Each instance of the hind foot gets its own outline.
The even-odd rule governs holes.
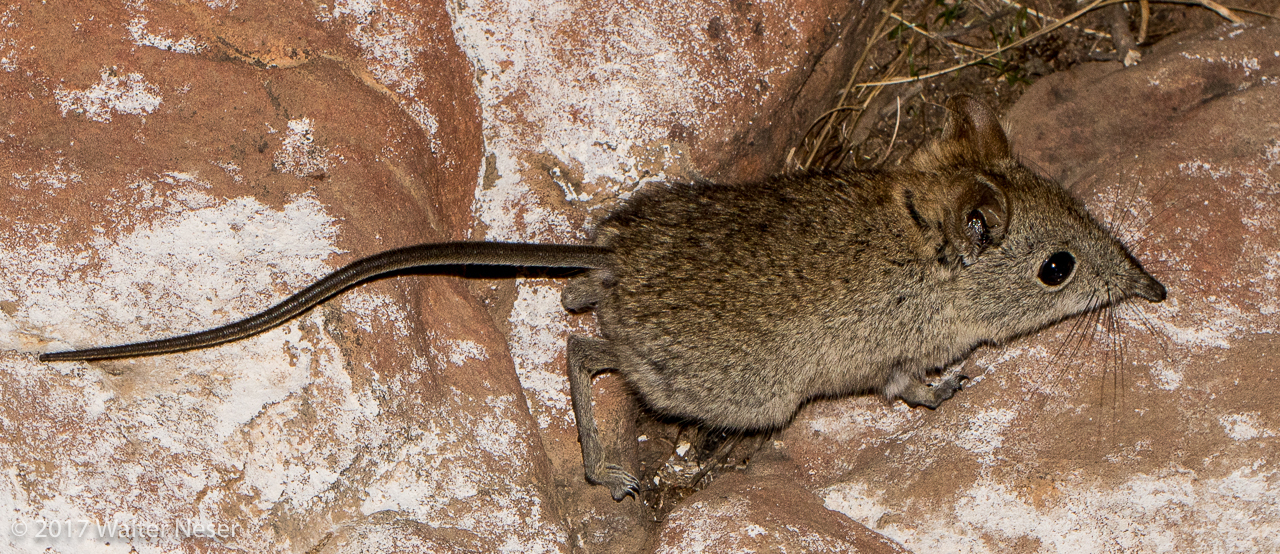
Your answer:
[[[638,499],[639,485],[639,480],[630,473],[619,466],[614,464],[598,464],[595,469],[587,474],[587,481],[593,484],[608,487],[614,500],[619,502],[628,496]]]

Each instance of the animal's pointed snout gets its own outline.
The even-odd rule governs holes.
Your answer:
[[[1153,303],[1158,303],[1164,301],[1167,295],[1166,287],[1161,283],[1144,271],[1141,275],[1141,279],[1135,290],[1136,295]]]

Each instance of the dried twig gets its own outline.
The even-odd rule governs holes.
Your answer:
[[[1140,53],[1137,49],[1137,44],[1129,28],[1130,21],[1127,13],[1121,4],[1115,4],[1106,8],[1106,14],[1112,33],[1112,42],[1118,57],[1126,67],[1134,65],[1140,60]]]
[[[1149,0],[1139,0],[1140,11],[1141,17],[1140,22],[1139,33],[1135,41],[1140,44],[1146,41],[1149,20],[1150,18],[1150,4]]]
[[[1244,22],[1241,18],[1233,13],[1230,9],[1212,0],[1196,0],[1195,3],[1213,11],[1222,17],[1227,19],[1233,23],[1240,24]]]
[[[1223,17],[1234,22],[1243,22],[1235,14],[1236,12],[1274,19],[1280,19],[1276,15],[1246,8],[1231,6],[1224,6],[1213,2],[1209,2],[1221,10],[1208,6],[1204,0],[1148,0],[1151,2],[1161,4],[1170,4],[1187,5],[1204,7],[1213,11]]]

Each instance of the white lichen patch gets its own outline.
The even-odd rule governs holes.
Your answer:
[[[1266,253],[1262,255],[1265,260],[1265,265],[1261,275],[1261,279],[1271,282],[1280,282],[1280,251]],[[1280,298],[1276,297],[1268,297],[1263,299],[1259,302],[1258,313],[1264,316],[1275,316],[1280,314]]]
[[[422,46],[414,44],[417,32],[417,23],[410,17],[397,13],[378,0],[339,0],[334,2],[330,11],[321,11],[318,15],[321,21],[348,19],[352,23],[348,35],[365,53],[367,66],[380,83],[403,95],[413,96],[426,79],[415,57],[422,51]]]
[[[865,448],[887,441],[900,440],[900,434],[912,429],[923,417],[921,411],[911,409],[901,402],[885,406],[881,400],[868,398],[863,400],[852,400],[829,404],[819,409],[805,409],[798,421],[828,440],[844,444],[854,440],[859,441],[859,448]]]
[[[1184,302],[1176,298],[1166,300],[1166,304],[1153,310],[1161,317],[1152,323],[1160,330],[1161,335],[1174,343],[1203,351],[1208,348],[1225,349],[1230,348],[1232,338],[1242,335],[1241,315],[1236,307],[1215,297],[1205,298],[1212,305],[1216,304],[1219,317],[1211,319],[1200,319],[1187,323],[1179,323],[1178,316],[1185,311]],[[1200,308],[1198,301],[1192,308],[1196,309]]]
[[[9,353],[0,353],[0,389],[7,401],[23,405],[19,443],[44,445],[39,449],[5,454],[15,464],[44,466],[39,490],[28,489],[27,481],[7,480],[0,494],[0,509],[18,517],[51,519],[55,515],[82,520],[170,524],[178,518],[243,525],[240,535],[224,543],[244,551],[267,551],[289,542],[251,514],[279,513],[271,517],[305,521],[329,513],[347,469],[394,436],[378,420],[380,406],[370,390],[353,384],[340,350],[324,329],[322,315],[313,313],[264,334],[230,344],[192,352],[119,362],[117,374],[70,363],[39,364],[26,352],[117,343],[202,329],[255,313],[331,270],[326,261],[335,252],[336,222],[311,195],[299,195],[278,209],[249,198],[214,199],[194,174],[174,173],[162,176],[164,194],[154,183],[137,182],[129,188],[143,192],[155,208],[153,221],[135,221],[114,237],[102,228],[81,243],[66,244],[55,227],[15,236],[25,226],[9,221],[0,240],[0,270],[6,276],[0,299],[0,342]],[[133,542],[116,537],[111,544],[144,552],[183,549],[178,538]],[[78,542],[63,551],[82,551],[96,543]]]
[[[329,270],[325,260],[334,252],[335,222],[311,195],[300,196],[276,211],[249,197],[238,197],[219,203],[194,185],[174,190],[168,197],[186,208],[138,225],[128,234],[108,237],[104,229],[81,246],[61,244],[58,230],[44,231],[36,242],[0,236],[5,246],[0,262],[7,284],[4,295],[15,302],[28,327],[24,332],[55,338],[63,345],[86,346],[178,332],[192,331],[251,314],[280,299],[277,286],[294,291]],[[11,336],[0,340],[7,347],[22,348]],[[65,279],[62,275],[79,275],[80,279]]]
[[[477,202],[472,206],[478,218],[487,223],[486,240],[531,241],[546,241],[557,236],[573,236],[586,237],[585,231],[572,225],[564,214],[531,202],[532,192],[523,180],[514,180],[486,190],[481,187],[476,188]],[[505,164],[501,158],[497,160],[499,171],[515,171],[519,164]]]
[[[329,168],[328,149],[315,143],[313,119],[307,118],[289,119],[286,132],[280,148],[274,154],[274,167],[281,172],[303,177],[327,173]]]
[[[823,499],[824,506],[829,509],[840,512],[862,523],[870,528],[876,528],[875,523],[882,517],[890,512],[890,508],[883,498],[880,492],[870,488],[865,483],[850,481],[834,485],[818,491],[818,495]]]
[[[148,18],[137,16],[129,21],[127,26],[132,42],[139,46],[151,47],[182,54],[195,54],[203,51],[209,46],[193,36],[182,36],[178,38],[173,38],[162,33],[153,33],[147,29]]]
[[[643,173],[638,155],[647,145],[665,141],[673,122],[695,131],[715,120],[749,118],[755,114],[720,114],[729,95],[744,94],[743,78],[767,82],[769,75],[793,69],[791,59],[769,58],[773,66],[760,67],[750,48],[729,49],[717,64],[703,64],[707,45],[704,30],[713,14],[696,6],[674,1],[658,3],[647,10],[611,4],[562,4],[525,0],[471,0],[448,3],[457,42],[475,68],[489,165],[481,170],[473,211],[486,226],[491,240],[526,240],[551,237],[549,228],[522,229],[514,220],[533,207],[525,175],[532,170],[526,156],[543,153],[581,172],[583,182],[620,195],[643,183],[664,179],[664,175]],[[785,7],[759,2],[753,7],[764,12],[761,16],[791,22],[807,15],[784,12]],[[564,50],[566,39],[575,46],[570,54]],[[764,86],[758,94],[766,98],[772,90]],[[496,182],[485,183],[486,174],[496,175]],[[581,193],[572,196],[579,200],[591,198]],[[763,41],[782,40],[769,34]],[[598,29],[603,32],[584,33],[582,29]]]
[[[468,360],[486,360],[489,356],[487,349],[481,344],[468,340],[446,339],[433,341],[432,350],[432,355],[436,358],[436,362],[441,365],[463,366]]]
[[[567,334],[574,330],[562,306],[558,291],[541,280],[519,279],[517,285],[517,297],[509,317],[510,327],[509,349],[522,387],[531,397],[531,408],[541,428],[548,428],[554,423],[565,427],[573,425],[572,413],[569,409],[568,384],[562,371],[553,364],[563,353]]]
[[[409,314],[402,302],[387,294],[374,292],[362,288],[344,293],[340,298],[344,312],[348,313],[352,316],[356,326],[367,332],[375,332],[375,324],[388,325],[395,337],[407,338],[412,330],[409,321]]]
[[[156,110],[162,101],[158,87],[146,82],[141,73],[129,73],[120,77],[114,68],[104,68],[100,73],[101,81],[83,90],[73,90],[59,86],[54,92],[61,114],[65,117],[68,112],[84,115],[89,120],[106,123],[112,121],[112,113],[136,115],[150,114]]]
[[[0,235],[4,247],[0,268],[5,273],[6,289],[0,295],[14,303],[13,315],[0,313],[4,333],[0,333],[0,346],[30,352],[35,337],[46,337],[60,348],[94,346],[196,331],[252,314],[279,299],[278,288],[294,289],[328,270],[325,260],[337,250],[331,244],[337,233],[333,220],[313,197],[304,194],[276,211],[246,196],[219,203],[194,186],[173,190],[170,196],[186,206],[199,206],[138,225],[128,234],[109,238],[103,230],[79,247],[60,244],[56,231],[33,244]],[[295,326],[272,331],[276,336],[251,339],[250,344],[284,340],[303,341]],[[161,177],[176,183],[192,176],[176,175]]]
[[[1280,186],[1267,172],[1274,164],[1273,145],[1266,145],[1255,161],[1224,164],[1197,158],[1179,165],[1180,177],[1212,181],[1218,188],[1215,194],[1232,200],[1241,221],[1249,230],[1243,237],[1239,258],[1233,264],[1242,271],[1232,271],[1219,286],[1225,290],[1246,291],[1264,299],[1262,306],[1244,302],[1236,294],[1220,293],[1178,294],[1178,284],[1174,282],[1172,298],[1148,311],[1156,314],[1147,320],[1175,343],[1200,351],[1210,348],[1225,349],[1241,337],[1251,334],[1280,332],[1280,323],[1269,308],[1280,293],[1280,281],[1268,277],[1274,270],[1275,259],[1280,259],[1280,247],[1273,239],[1280,234]],[[1202,234],[1201,223],[1178,218],[1172,224],[1196,237]],[[1170,266],[1183,267],[1195,253],[1167,252],[1165,256]],[[1182,278],[1196,280],[1198,273],[1183,274]],[[1197,197],[1191,197],[1183,202],[1195,202]]]
[[[41,397],[23,403],[29,408],[23,422],[25,438],[45,445],[38,450],[6,456],[19,465],[45,464],[39,490],[18,487],[9,506],[0,495],[0,510],[30,520],[72,519],[121,525],[166,524],[188,519],[240,525],[240,533],[223,542],[247,551],[264,551],[279,540],[268,529],[254,528],[263,522],[227,514],[226,507],[249,505],[268,512],[284,501],[293,515],[322,511],[345,467],[389,435],[372,421],[378,406],[368,391],[354,391],[335,346],[327,336],[294,343],[288,354],[278,345],[236,343],[232,354],[227,347],[165,357],[157,362],[132,364],[128,372],[136,377],[113,378],[98,370],[61,375],[44,371],[6,373],[6,391],[31,387],[44,391]],[[119,535],[104,537],[111,543],[147,551],[180,551],[182,540],[171,533],[157,540],[130,540]],[[95,536],[92,532],[66,545],[66,551],[83,551]],[[103,395],[121,386],[121,380],[141,380],[127,394]],[[28,358],[14,363],[40,368]],[[285,345],[296,331],[285,329]]]
[[[1185,374],[1185,368],[1180,364],[1176,364],[1168,363],[1164,360],[1153,360],[1151,363],[1153,380],[1157,387],[1164,390],[1176,390],[1182,385]]]
[[[1169,471],[1160,475],[1136,474],[1118,486],[1091,485],[1072,481],[1046,485],[1054,490],[1037,491],[1037,500],[1026,498],[1001,483],[981,479],[964,491],[949,512],[912,517],[920,526],[904,523],[876,524],[893,508],[862,483],[841,484],[820,491],[826,506],[875,529],[916,552],[947,552],[981,554],[1002,552],[993,539],[1008,542],[1030,539],[1038,543],[1041,552],[1142,553],[1181,552],[1225,553],[1230,552],[1269,552],[1280,548],[1280,504],[1264,501],[1280,492],[1275,472],[1260,472],[1253,466],[1241,468],[1219,478],[1205,478],[1187,470]]]
[[[1255,412],[1220,415],[1218,419],[1228,437],[1238,441],[1245,441],[1260,438],[1268,438],[1277,436],[1277,431],[1261,424],[1259,420],[1260,413]]]
[[[1189,177],[1208,177],[1217,180],[1221,178],[1232,174],[1232,170],[1229,168],[1215,166],[1198,159],[1181,163],[1177,166],[1182,174]]]
[[[1277,165],[1280,165],[1280,140],[1272,139],[1268,144],[1264,146],[1263,157],[1267,162],[1266,170],[1270,170]]]
[[[371,391],[354,387],[346,371],[340,348],[326,335],[318,344],[294,343],[287,357],[279,353],[276,358],[292,359],[295,377],[291,391],[272,402],[266,403],[227,440],[230,454],[242,456],[244,489],[251,494],[254,504],[261,509],[268,510],[283,501],[296,509],[322,511],[335,499],[334,487],[342,478],[342,472],[370,451],[385,443],[392,432],[378,419],[379,405]],[[261,393],[240,389],[233,398],[251,400]],[[263,383],[262,388],[269,389],[275,383]]]
[[[0,70],[11,73],[17,71],[18,67],[18,59],[17,42],[11,39],[0,38]]]
[[[391,511],[438,529],[455,529],[505,542],[501,551],[522,552],[558,552],[567,539],[559,522],[543,511],[539,491],[518,484],[530,481],[526,475],[532,466],[526,447],[530,439],[527,432],[513,422],[521,409],[513,396],[492,397],[481,401],[466,397],[455,389],[442,405],[428,408],[429,413],[391,462],[378,466],[360,509],[365,515]]]
[[[0,35],[0,69],[10,73],[18,70],[19,49],[17,41]],[[9,29],[17,27],[18,23],[14,16],[14,12],[20,10],[21,4],[10,4],[7,8],[0,12],[0,28]]]
[[[715,502],[697,501],[679,508],[670,514],[664,525],[666,530],[658,547],[654,552],[663,554],[743,552],[790,552],[789,546],[794,544],[798,552],[859,552],[856,544],[842,536],[816,532],[803,526],[803,516],[793,522],[779,522],[774,518],[787,518],[792,514],[753,513],[750,503],[743,499],[721,499]],[[754,517],[770,523],[769,529],[756,523],[747,523]],[[766,541],[759,540],[763,535],[768,537]],[[765,505],[764,510],[777,507]]]
[[[232,178],[235,183],[239,183],[243,182],[242,168],[234,162],[228,161],[224,162],[213,162],[214,165],[224,170]]]
[[[684,506],[670,514],[666,522],[666,527],[685,530],[680,544],[664,544],[654,552],[661,554],[693,552],[702,553],[729,551],[727,542],[733,533],[742,531],[741,523],[748,513],[748,504],[743,498],[719,501],[713,504],[706,501],[696,501]]]
[[[1028,382],[1038,382],[1044,378],[1046,368],[1052,368],[1059,363],[1063,353],[1043,346],[1022,343],[999,348],[980,349],[973,357],[973,365],[984,368],[988,371],[1017,371],[1020,378]],[[973,379],[975,384],[985,377],[977,376]],[[1055,329],[1047,332],[1061,332],[1061,329]]]
[[[695,99],[706,95],[705,84],[677,51],[680,47],[671,36],[659,32],[655,18],[639,18],[603,37],[582,36],[585,46],[568,59],[558,53],[563,43],[555,35],[570,28],[582,28],[573,8],[517,0],[450,3],[457,39],[477,70],[487,149],[498,157],[498,172],[504,182],[498,186],[519,181],[518,171],[526,169],[516,158],[520,153],[548,151],[561,160],[581,163],[588,183],[601,178],[619,179],[636,165],[627,157],[631,146],[660,138],[667,130],[644,127],[644,121],[671,112],[679,113],[696,126],[705,115],[696,112]],[[521,137],[519,120],[537,121],[543,136]],[[535,95],[513,112],[512,96],[518,93]],[[538,13],[539,25],[523,24],[534,13]],[[672,10],[687,11],[676,4],[669,6]],[[698,19],[691,14],[690,26]],[[667,86],[652,87],[656,81]]]
[[[1181,52],[1180,54],[1183,58],[1191,60],[1201,61],[1209,63],[1223,64],[1232,69],[1240,69],[1246,77],[1251,76],[1252,72],[1261,70],[1259,61],[1256,57],[1244,56],[1237,58],[1224,55],[1220,56],[1207,56],[1191,52]]]
[[[955,444],[968,451],[980,455],[984,463],[989,464],[995,462],[989,455],[1003,445],[1004,438],[1003,433],[1018,414],[1013,410],[1000,408],[989,408],[974,414],[969,420],[967,428],[956,437]]]
[[[72,167],[68,167],[64,159],[58,159],[52,164],[32,173],[11,173],[9,181],[11,185],[23,190],[43,190],[49,195],[54,195],[58,190],[66,188],[70,184],[76,184],[84,182],[82,175]]]

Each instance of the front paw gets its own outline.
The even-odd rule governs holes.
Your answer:
[[[930,386],[933,392],[936,403],[934,407],[938,404],[953,397],[956,391],[963,390],[963,382],[971,379],[967,376],[963,375],[955,375],[951,377]]]
[[[926,385],[915,381],[898,395],[901,399],[913,408],[922,406],[931,409],[935,409],[943,402],[953,397],[956,392],[963,389],[963,382],[969,380],[969,377],[962,375],[956,375],[932,385]]]

